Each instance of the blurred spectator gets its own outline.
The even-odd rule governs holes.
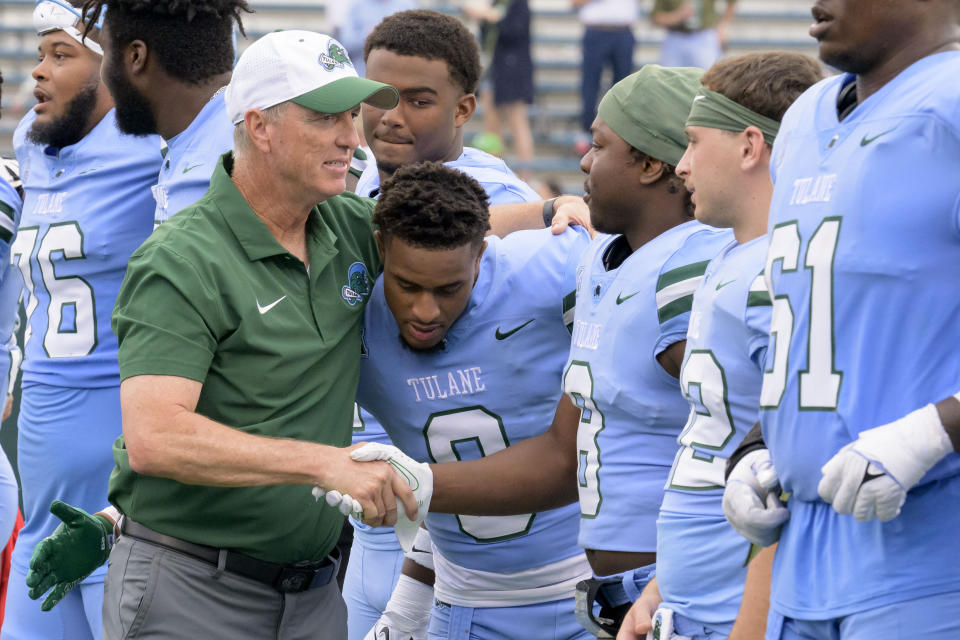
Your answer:
[[[531,13],[527,0],[494,0],[493,4],[468,4],[463,7],[466,14],[481,22],[481,48],[490,61],[479,96],[482,107],[485,134],[481,134],[480,141],[487,140],[487,146],[496,148],[496,139],[489,134],[500,137],[503,116],[512,135],[515,160],[513,165],[519,176],[526,181],[530,180],[530,168],[534,155],[534,143],[527,112],[527,105],[532,104],[534,95],[530,29]],[[499,146],[502,154],[502,141]]]
[[[362,78],[365,74],[365,65],[363,55],[363,46],[367,37],[376,25],[384,18],[397,12],[417,8],[417,0],[346,0],[341,3],[327,3],[328,26],[331,30],[334,37],[345,47],[357,73]]]
[[[554,176],[547,176],[545,179],[537,184],[536,189],[539,195],[545,199],[556,198],[564,194],[565,192],[558,179]]]
[[[582,46],[581,89],[581,132],[575,143],[576,152],[582,156],[589,149],[590,141],[589,130],[596,113],[597,100],[600,90],[601,75],[605,66],[611,66],[613,72],[612,85],[631,73],[635,39],[631,28],[638,18],[637,0],[572,0],[573,6],[579,10],[579,18],[584,27]]]
[[[716,9],[717,0],[655,0],[651,16],[652,21],[655,25],[668,29],[661,48],[660,64],[667,66],[691,66],[706,69],[712,66],[721,56],[727,42],[727,30],[734,17],[735,9],[735,0],[726,0],[726,7],[722,16],[718,16]]]

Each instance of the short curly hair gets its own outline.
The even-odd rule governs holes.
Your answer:
[[[395,236],[414,246],[429,249],[450,249],[470,244],[479,247],[490,227],[487,194],[476,180],[464,173],[436,162],[423,162],[401,166],[382,186],[379,198],[374,208],[373,219],[385,241]]]
[[[234,21],[243,34],[241,14],[253,12],[245,0],[85,0],[84,11],[89,13],[88,24],[95,23],[102,11],[106,10],[105,22],[109,25],[110,42],[117,56],[123,47],[134,40],[142,40],[168,74],[184,82],[199,84],[211,77],[232,71],[234,59],[232,31]]]
[[[451,79],[468,94],[475,92],[481,73],[481,67],[478,43],[468,29],[457,19],[435,11],[418,9],[394,13],[381,21],[365,40],[363,55],[365,62],[373,49],[383,49],[399,55],[420,57],[430,60],[444,60],[447,64]]]

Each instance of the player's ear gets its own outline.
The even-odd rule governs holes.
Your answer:
[[[745,171],[749,171],[754,169],[763,163],[768,163],[770,151],[763,134],[757,126],[748,126],[738,138],[741,142],[740,149],[740,161],[741,169]]]
[[[487,245],[485,240],[481,242],[479,250],[476,257],[475,264],[475,272],[473,284],[475,285],[479,277],[480,269],[480,263],[483,255],[486,249]]]
[[[125,46],[123,59],[126,70],[130,76],[135,77],[141,75],[146,72],[149,59],[149,51],[146,44],[141,40],[134,40]]]
[[[650,185],[655,183],[663,177],[667,170],[667,165],[663,161],[645,155],[643,159],[639,161],[635,161],[640,173],[639,178],[641,184],[646,185]]]
[[[487,246],[486,241],[485,240],[480,243],[479,250],[476,257],[476,263],[478,267]]]
[[[476,109],[477,103],[475,94],[469,93],[460,97],[457,102],[455,110],[455,127],[461,127],[471,119]]]

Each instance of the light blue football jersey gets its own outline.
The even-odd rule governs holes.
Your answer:
[[[21,221],[11,250],[13,262],[23,275],[28,324],[25,335],[23,381],[66,387],[91,388],[119,385],[116,338],[110,326],[110,314],[131,253],[152,232],[154,207],[150,187],[155,184],[161,161],[159,136],[134,137],[119,133],[113,109],[78,143],[61,149],[40,146],[25,139],[36,115],[30,110],[15,130],[14,141],[25,192]]]
[[[960,344],[960,158],[960,85],[944,79],[960,77],[960,52],[948,52],[926,57],[907,68],[838,123],[836,100],[840,87],[854,79],[848,75],[826,79],[803,94],[786,114],[774,148],[771,169],[775,182],[769,229],[770,244],[765,271],[773,301],[770,344],[761,397],[763,432],[785,491],[791,492],[790,512],[776,556],[771,602],[775,610],[793,618],[821,620],[935,593],[960,590],[960,568],[954,548],[960,524],[960,455],[952,453],[929,471],[918,486],[908,493],[901,515],[887,523],[855,521],[851,515],[839,515],[816,495],[822,465],[863,430],[884,425],[960,389],[960,361],[953,346]]]
[[[564,390],[582,411],[577,437],[579,454],[578,478],[581,515],[579,542],[583,548],[620,551],[647,552],[656,551],[656,520],[669,470],[676,451],[676,441],[690,410],[679,389],[679,381],[668,374],[655,357],[672,344],[685,339],[693,296],[710,260],[730,241],[732,234],[692,221],[670,229],[637,249],[615,268],[607,269],[603,260],[609,250],[623,250],[623,236],[599,235],[582,255],[578,269],[572,342],[564,376]]]
[[[10,252],[15,232],[20,219],[22,203],[19,193],[4,178],[0,176],[0,401],[5,403],[11,374],[15,375],[16,366],[19,362],[20,356],[13,336],[18,313],[18,303],[23,287],[23,281],[18,269],[11,265]]]
[[[749,543],[728,525],[721,507],[726,460],[759,418],[759,400],[772,304],[762,275],[767,247],[765,236],[740,244],[733,240],[708,266],[703,280],[694,295],[680,384],[689,405],[689,418],[677,442],[681,445],[671,469],[657,523],[657,581],[665,606],[722,634],[730,633],[742,599]]]
[[[518,232],[504,239],[488,237],[479,276],[466,309],[450,329],[441,348],[427,352],[413,351],[400,342],[398,325],[386,304],[381,278],[375,286],[365,316],[366,357],[362,359],[358,402],[381,420],[394,443],[417,461],[437,462],[476,459],[548,430],[561,395],[559,387],[570,338],[563,321],[562,300],[574,288],[577,256],[590,242],[586,232],[578,228],[554,237],[549,230]],[[426,521],[434,544],[447,560],[469,569],[506,573],[541,567],[576,555],[577,506],[571,505],[543,512],[500,517],[462,516],[430,512]]]
[[[229,121],[224,104],[224,93],[222,90],[213,96],[184,131],[166,141],[166,149],[157,184],[152,187],[154,199],[156,203],[155,224],[159,224],[174,214],[199,200],[209,188],[209,181],[220,156],[233,148],[233,124]]]
[[[500,159],[473,148],[465,147],[462,155],[455,161],[446,163],[449,167],[457,169],[477,180],[487,193],[491,205],[541,200],[540,196],[514,174]],[[355,416],[353,442],[375,442],[391,444],[389,437],[373,415],[361,408]],[[362,537],[364,544],[377,548],[399,548],[399,544],[394,535],[392,527],[370,527],[351,519],[358,536]],[[365,197],[376,197],[380,186],[379,175],[375,162],[371,160],[366,165],[357,186],[356,193]],[[383,534],[390,534],[386,539]]]
[[[533,189],[517,176],[513,172],[501,159],[478,149],[464,146],[460,156],[455,160],[444,163],[446,166],[457,169],[471,176],[483,186],[491,204],[502,204],[537,201],[542,199]],[[355,190],[357,194],[366,197],[375,197],[380,187],[379,172],[374,159],[365,169],[359,180]]]

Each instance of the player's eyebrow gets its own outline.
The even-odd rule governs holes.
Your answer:
[[[422,93],[429,93],[434,95],[438,95],[438,92],[434,89],[430,87],[416,87],[406,88],[400,91],[399,93],[404,96]]]
[[[455,280],[450,282],[443,283],[433,286],[426,286],[421,283],[409,280],[398,275],[394,275],[394,278],[403,285],[413,287],[424,290],[436,290],[448,288],[460,285],[464,282],[462,279]]]
[[[47,48],[51,50],[55,50],[59,48],[64,48],[68,49],[72,51],[75,50],[74,44],[76,43],[69,40],[56,40],[50,43],[47,43]],[[43,52],[43,46],[38,44],[38,52]]]

